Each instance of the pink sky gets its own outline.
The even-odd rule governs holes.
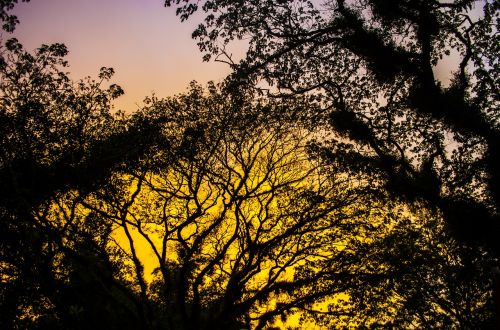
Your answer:
[[[113,81],[124,88],[125,94],[115,102],[117,108],[128,111],[136,110],[145,97],[154,93],[160,97],[172,95],[185,91],[190,81],[195,80],[203,84],[210,80],[221,81],[230,71],[226,64],[211,62],[203,62],[195,41],[191,39],[191,33],[198,22],[192,19],[182,24],[172,8],[164,8],[162,0],[31,0],[31,3],[19,3],[14,11],[21,21],[14,34],[28,50],[33,50],[43,43],[61,42],[66,44],[70,52],[68,58],[70,65],[69,69],[74,80],[89,76],[96,77],[101,66],[114,67],[116,74]],[[452,67],[457,65],[455,58],[436,68],[436,74],[446,82]],[[243,55],[241,49],[236,57]],[[4,39],[10,36],[3,32]]]
[[[172,8],[163,8],[163,0],[31,0],[31,3],[19,3],[14,11],[21,21],[14,34],[29,51],[35,49],[43,43],[63,42],[68,46],[71,77],[75,79],[91,76],[96,77],[101,66],[113,67],[116,73],[113,80],[124,88],[126,94],[116,101],[116,107],[128,111],[136,109],[145,96],[151,95],[152,92],[161,97],[185,91],[191,80],[196,80],[203,84],[210,80],[219,81],[229,73],[229,68],[225,64],[210,62],[203,62],[195,41],[191,39],[191,33],[197,22],[180,23]],[[3,33],[4,39],[12,36]]]

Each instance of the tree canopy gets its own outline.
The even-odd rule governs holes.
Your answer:
[[[191,83],[186,93],[165,98],[147,96],[139,110],[127,114],[113,109],[112,101],[124,91],[111,81],[114,69],[103,67],[97,77],[73,82],[65,71],[67,50],[63,44],[43,45],[31,54],[15,39],[6,40],[0,47],[0,236],[0,327],[10,329],[193,329],[354,328],[495,328],[493,267],[498,266],[498,142],[498,3],[484,0],[478,15],[479,1],[392,1],[364,0],[319,2],[303,0],[275,1],[169,0],[184,21],[200,9],[207,15],[193,34],[208,59],[212,56],[231,65],[235,71],[221,85]],[[459,60],[451,82],[438,81],[435,67],[451,56]],[[233,60],[226,46],[238,39],[248,41],[248,54],[240,62]],[[17,1],[2,1],[0,17],[11,31],[17,21],[9,12]]]
[[[487,245],[498,254],[499,250],[496,234],[500,232],[498,215],[499,197],[499,74],[498,50],[499,4],[495,1],[346,1],[326,1],[321,3],[307,0],[279,1],[194,1],[166,0],[165,6],[177,6],[177,13],[183,21],[199,10],[205,13],[204,20],[192,34],[208,61],[211,57],[230,63],[236,69],[231,79],[235,83],[266,81],[268,95],[284,97],[303,94],[309,95],[312,101],[320,103],[330,118],[331,129],[338,137],[325,143],[331,157],[347,159],[344,166],[369,168],[382,176],[388,190],[409,200],[425,200],[442,211],[450,226],[465,240]],[[437,64],[454,57],[458,64],[449,83],[439,81],[435,73]],[[245,40],[248,44],[247,54],[240,62],[234,62],[226,49],[235,40]]]

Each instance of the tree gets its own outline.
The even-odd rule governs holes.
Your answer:
[[[340,327],[385,325],[448,326],[472,327],[491,324],[491,280],[481,267],[494,261],[482,252],[465,254],[474,260],[458,259],[458,245],[430,219],[437,215],[405,209],[404,203],[387,204],[384,196],[375,196],[370,176],[345,172],[342,168],[324,163],[310,146],[317,132],[307,130],[297,122],[295,114],[304,111],[305,103],[274,102],[265,100],[250,102],[245,95],[225,95],[212,85],[207,92],[193,84],[188,94],[162,100],[151,98],[146,100],[147,106],[132,116],[131,121],[163,122],[161,132],[170,143],[167,148],[158,145],[137,167],[115,173],[109,184],[82,199],[77,199],[76,219],[90,219],[111,231],[103,252],[112,260],[119,260],[121,266],[113,274],[137,297],[135,309],[142,328],[213,329],[265,328],[299,317],[311,324]],[[477,262],[480,273],[457,281]],[[415,282],[429,287],[420,297],[414,294]],[[411,319],[406,312],[427,313],[422,319]],[[80,224],[82,233],[90,221],[70,220]],[[454,288],[474,286],[474,294]],[[447,302],[453,302],[453,308],[445,309]],[[465,319],[455,317],[469,313]],[[396,302],[405,309],[395,308]]]
[[[308,102],[260,100],[244,89],[229,95],[212,85],[205,91],[194,83],[189,93],[163,100],[147,97],[144,109],[127,117],[114,117],[107,112],[108,103],[63,102],[65,98],[51,98],[57,90],[65,96],[93,91],[93,95],[109,95],[94,85],[78,84],[83,89],[63,89],[50,87],[51,79],[14,80],[3,89],[15,102],[5,102],[5,116],[12,122],[30,123],[5,132],[2,141],[6,146],[3,167],[13,173],[11,186],[20,188],[2,206],[2,291],[2,325],[9,327],[84,329],[88,327],[174,329],[269,327],[281,320],[300,317],[314,324],[333,324],[337,326],[374,325],[378,314],[372,311],[387,308],[400,289],[379,295],[397,274],[408,273],[393,255],[399,251],[390,244],[407,234],[405,230],[391,242],[392,205],[387,205],[383,196],[372,194],[377,180],[363,173],[349,173],[335,164],[324,162],[324,150],[314,143],[321,131],[309,131],[303,123],[305,113],[317,112]],[[45,174],[38,167],[57,168],[84,176],[48,176],[49,187],[25,186],[35,180],[14,180],[26,176],[26,166],[12,165],[17,164],[35,164],[34,174]],[[489,312],[488,297],[453,296],[459,307],[465,300]],[[103,109],[103,115],[88,116],[86,121],[77,120],[85,110]],[[110,165],[100,166],[94,159],[95,155],[111,157]],[[360,292],[369,292],[372,304],[359,303]],[[85,143],[66,148],[64,143],[74,143],[68,137],[80,137]],[[127,138],[126,143],[110,146],[110,142],[118,141],[113,134]],[[39,62],[29,58],[27,65],[12,65],[13,71]],[[27,86],[34,89],[33,93],[17,93],[18,89]],[[442,318],[454,324],[461,324],[444,312]],[[112,128],[96,134],[102,122]],[[30,104],[16,96],[32,96]],[[97,166],[98,172],[88,170],[87,163]],[[77,154],[63,162],[63,154]],[[31,143],[15,144],[22,137]],[[114,147],[124,154],[115,158]],[[77,108],[78,104],[103,106]],[[67,116],[52,115],[52,111],[60,111]],[[145,148],[142,152],[133,151],[138,145]],[[432,277],[434,283],[440,284],[440,278]],[[410,299],[402,296],[401,304]],[[35,89],[37,81],[45,82]]]
[[[270,86],[269,95],[287,97],[306,94],[314,101],[320,103],[330,118],[330,128],[337,136],[325,148],[336,151],[329,156],[349,160],[344,166],[355,168],[369,168],[381,177],[387,190],[410,201],[423,200],[442,211],[448,224],[464,242],[484,244],[498,256],[499,246],[496,237],[499,230],[498,209],[500,205],[499,162],[498,92],[499,88],[498,65],[498,2],[481,0],[482,14],[472,14],[479,1],[455,1],[451,2],[414,0],[404,1],[327,1],[321,4],[307,0],[273,1],[227,1],[223,0],[195,1],[165,0],[165,6],[177,6],[177,13],[183,21],[200,9],[206,14],[204,20],[193,33],[207,61],[212,56],[231,65],[236,70],[230,79],[235,83],[264,81]],[[449,87],[438,81],[434,73],[437,64],[453,55],[459,63]],[[249,44],[246,57],[235,64],[226,47],[235,40],[245,40]]]
[[[29,55],[16,40],[7,41],[1,50],[0,73],[0,179],[4,188],[0,195],[0,326],[7,328],[87,329],[92,328],[170,329],[261,328],[286,325],[287,319],[299,318],[319,326],[352,327],[483,327],[492,325],[491,279],[486,269],[497,261],[485,249],[471,248],[451,238],[441,219],[445,217],[452,224],[474,211],[489,222],[495,215],[494,141],[487,140],[496,132],[495,111],[488,112],[497,102],[488,77],[495,77],[494,62],[475,71],[475,79],[465,74],[468,60],[480,67],[483,59],[494,58],[495,47],[479,43],[478,29],[485,34],[496,4],[486,3],[485,16],[464,29],[457,20],[470,2],[424,4],[413,0],[387,6],[385,2],[331,2],[332,18],[305,1],[238,2],[238,13],[233,2],[206,1],[203,9],[216,11],[221,17],[208,17],[197,33],[208,38],[201,46],[216,54],[215,39],[251,34],[250,57],[239,64],[224,89],[209,84],[208,91],[192,83],[189,93],[165,99],[147,98],[143,109],[129,116],[112,113],[111,100],[123,92],[117,85],[103,86],[112,77],[112,69],[103,68],[98,79],[72,83],[64,72],[66,48],[59,44],[43,46]],[[429,86],[426,57],[440,52],[431,22],[434,15],[445,36],[456,36],[450,47],[470,51],[451,87]],[[469,128],[453,115],[418,97],[422,93],[433,93],[439,106],[452,104],[472,115]],[[260,99],[244,81],[255,82],[260,77],[267,78],[276,99]],[[396,37],[405,28],[416,36],[415,42]],[[179,13],[189,16],[197,8],[187,1]],[[475,127],[478,106],[486,126]],[[17,1],[3,1],[4,14]],[[456,150],[443,147],[445,137]],[[475,43],[460,40],[466,34]],[[258,15],[244,10],[258,8]],[[328,53],[340,56],[330,61]],[[482,236],[480,243],[493,242]]]
[[[126,164],[134,164],[133,160],[149,149],[144,143],[154,143],[155,139],[147,135],[151,126],[133,127],[125,125],[122,114],[111,114],[111,100],[123,93],[119,86],[112,84],[106,89],[101,87],[113,75],[113,69],[102,68],[98,81],[90,80],[73,83],[63,70],[67,64],[64,58],[67,52],[63,44],[43,45],[33,54],[26,52],[16,39],[10,39],[1,48],[0,73],[0,179],[3,188],[0,194],[0,221],[1,244],[0,261],[2,277],[0,295],[2,311],[1,325],[6,328],[51,328],[56,327],[73,328],[86,325],[75,321],[75,301],[84,300],[88,308],[101,301],[100,308],[113,303],[113,296],[98,288],[111,286],[95,258],[101,251],[85,236],[102,235],[106,241],[106,228],[98,224],[87,223],[86,227],[78,231],[70,246],[63,244],[70,229],[53,225],[48,215],[54,203],[67,206],[63,209],[72,214],[77,204],[74,200],[63,203],[66,193],[76,190],[80,198],[107,182],[111,173]],[[127,325],[124,309],[117,309],[111,315],[116,318],[112,323],[119,324],[120,318]],[[95,321],[100,313],[87,313],[87,326]],[[86,275],[82,275],[81,269],[87,269]]]
[[[45,174],[38,167],[70,169],[83,160],[74,157],[62,167],[56,167],[63,158],[59,149],[79,155],[79,147],[66,148],[64,143],[74,143],[69,137],[79,137],[88,144],[103,118],[97,116],[88,136],[79,124],[77,115],[89,108],[65,107],[64,98],[59,96],[57,105],[51,102],[60,91],[73,102],[73,89],[54,88],[67,80],[38,79],[37,62],[15,46],[16,51],[27,58],[28,70],[22,72],[32,79],[19,79],[4,85],[5,101],[4,116],[11,121],[31,124],[5,126],[2,142],[6,145],[3,165],[12,175],[12,186],[18,189],[2,204],[2,285],[1,289],[2,325],[6,327],[57,328],[119,327],[124,328],[201,328],[253,326],[261,327],[271,324],[274,320],[333,296],[345,288],[338,283],[351,281],[356,274],[352,250],[335,248],[336,242],[345,246],[363,226],[363,218],[371,208],[365,188],[359,189],[345,176],[324,175],[306,152],[306,130],[292,127],[288,119],[265,115],[263,110],[274,112],[276,105],[253,105],[240,96],[230,101],[212,86],[208,97],[196,85],[188,95],[165,100],[148,99],[149,106],[126,120],[125,127],[135,127],[135,134],[152,123],[161,123],[159,132],[165,139],[156,139],[152,149],[132,165],[115,166],[108,178],[86,177],[96,184],[90,189],[67,179],[58,184],[56,175],[47,179],[50,187],[27,186],[18,178],[26,175],[25,167],[13,166],[14,162],[36,166],[34,174]],[[142,240],[155,256],[157,268],[155,278],[148,277],[139,247]],[[316,286],[317,281],[344,272],[343,276],[322,288]],[[65,116],[51,115],[53,110],[66,115],[76,112],[65,126]],[[300,279],[294,280],[294,268],[301,263]],[[35,88],[36,93],[16,92],[21,87]],[[82,157],[91,157],[93,149],[83,149]],[[93,95],[106,92],[94,85]],[[275,307],[265,310],[266,303],[275,301]],[[28,102],[19,95],[36,97]],[[320,266],[324,269],[319,273],[310,269]],[[16,120],[35,116],[36,120]],[[30,142],[15,145],[19,139]],[[13,72],[23,65],[13,65]],[[235,116],[234,106],[241,110]],[[81,83],[84,92],[88,85]]]
[[[368,264],[377,269],[385,269],[388,275],[374,285],[356,287],[349,291],[352,305],[345,308],[364,311],[355,313],[350,321],[365,325],[400,328],[427,328],[493,329],[496,325],[492,295],[493,283],[490,270],[496,261],[483,249],[473,248],[465,246],[456,240],[444,227],[443,221],[420,205],[414,205],[415,209],[409,210],[400,205],[393,206],[401,212],[391,220],[393,225],[386,229],[384,238],[373,244],[365,257]]]
[[[174,146],[149,157],[154,167],[121,175],[117,180],[122,181],[122,194],[97,193],[84,205],[104,219],[115,225],[123,237],[117,243],[127,254],[136,290],[147,304],[147,314],[161,326],[174,329],[261,328],[272,325],[278,316],[282,318],[334,297],[345,290],[345,286],[354,281],[364,265],[355,263],[354,249],[362,235],[366,235],[365,218],[376,203],[367,203],[368,189],[358,189],[350,177],[332,171],[326,176],[326,169],[317,166],[307,153],[307,132],[282,118],[278,121],[266,112],[275,113],[276,104],[251,105],[221,94],[212,87],[206,97],[198,86],[194,86],[188,95],[165,100],[150,100],[151,104],[138,115],[156,119],[161,116],[166,124],[162,131]],[[156,269],[150,285],[144,264],[145,246],[153,257]],[[316,285],[328,279],[328,285]],[[239,107],[236,113],[233,108],[236,103]]]

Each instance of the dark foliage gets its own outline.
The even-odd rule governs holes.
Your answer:
[[[110,101],[123,93],[120,87],[112,84],[105,90],[100,86],[112,76],[113,69],[102,68],[98,79],[73,83],[64,72],[66,49],[62,44],[43,45],[32,56],[14,39],[9,39],[1,49],[0,141],[0,178],[2,185],[0,196],[0,228],[2,283],[1,292],[2,328],[86,328],[109,321],[111,326],[116,327],[120,324],[133,326],[134,322],[127,321],[129,313],[108,291],[114,279],[106,274],[94,260],[96,254],[102,253],[89,243],[87,238],[79,238],[78,246],[69,248],[61,243],[67,239],[58,227],[40,219],[47,219],[43,210],[60,199],[67,192],[76,190],[83,196],[103,185],[112,173],[132,164],[156,141],[147,131],[157,132],[151,125],[142,129],[143,134],[139,136],[134,132],[140,128],[126,125],[120,115],[110,114]],[[86,228],[87,235],[97,234],[106,228]],[[79,311],[79,300],[94,311]],[[30,314],[40,316],[31,324]],[[108,314],[106,305],[115,311]],[[102,313],[108,316],[101,320]]]
[[[206,59],[215,56],[217,60],[230,62],[236,71],[231,78],[233,83],[264,81],[270,86],[269,95],[288,97],[299,94],[309,94],[312,100],[318,100],[330,116],[331,128],[346,146],[352,146],[358,151],[354,154],[334,141],[337,151],[332,156],[338,158],[348,152],[351,156],[344,166],[357,166],[358,162],[369,163],[370,169],[378,172],[388,191],[410,201],[423,200],[442,211],[449,225],[463,241],[488,246],[497,256],[500,251],[497,235],[500,231],[498,211],[500,204],[499,142],[500,138],[498,122],[499,90],[499,5],[497,1],[455,1],[449,2],[412,0],[408,1],[326,1],[322,3],[304,0],[274,1],[227,1],[223,0],[199,1],[167,0],[165,6],[177,6],[177,13],[183,21],[199,10],[206,13],[204,22],[192,33]],[[459,60],[452,82],[445,88],[434,75],[436,65],[452,56]],[[246,56],[238,63],[233,62],[226,48],[232,41],[245,39],[249,44]],[[473,8],[483,9],[478,15],[473,13]]]
[[[193,82],[187,93],[164,99],[147,97],[141,110],[128,115],[112,110],[112,100],[124,93],[120,87],[109,82],[114,70],[103,67],[97,79],[72,82],[66,73],[64,44],[44,45],[30,55],[15,39],[7,40],[0,50],[0,287],[0,327],[8,329],[211,329],[272,328],[298,325],[328,328],[493,328],[494,321],[491,268],[498,260],[498,83],[498,4],[486,0],[481,17],[467,16],[475,1],[327,1],[321,8],[306,0],[286,1],[204,1],[201,6],[208,16],[194,33],[203,51],[231,64],[236,69],[223,86],[208,85],[207,90]],[[436,63],[450,52],[459,52],[459,69],[447,88],[435,80],[433,72]],[[224,47],[234,39],[250,39],[248,57],[234,64]],[[183,20],[198,10],[199,1],[166,1],[177,6]],[[3,1],[0,14],[7,30],[12,30],[17,19],[7,13],[17,1]],[[268,83],[267,98],[255,92],[262,79]]]

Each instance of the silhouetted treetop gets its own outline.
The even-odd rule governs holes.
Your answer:
[[[324,144],[326,149],[335,150],[332,157],[349,154],[345,166],[361,163],[385,176],[387,190],[409,200],[424,200],[443,211],[450,224],[464,239],[487,244],[498,253],[500,249],[491,233],[499,233],[498,210],[500,206],[500,175],[498,170],[500,162],[499,105],[499,4],[495,1],[385,1],[371,0],[314,2],[305,0],[275,1],[167,1],[165,6],[177,6],[177,13],[183,21],[199,10],[205,13],[204,20],[193,33],[206,60],[212,58],[229,63],[235,70],[229,80],[234,84],[266,82],[268,95],[282,97],[304,94],[321,105],[330,118],[331,129],[338,137]],[[246,55],[240,62],[234,62],[226,47],[237,39],[249,44]],[[439,81],[434,72],[450,64],[452,58],[457,63],[450,83]],[[261,83],[256,85],[261,89],[266,85]]]
[[[47,197],[43,191],[48,192],[73,184],[85,184],[84,176],[92,174],[80,168],[90,166],[86,170],[91,171],[90,167],[97,168],[97,164],[89,165],[97,161],[91,150],[117,132],[113,132],[108,129],[115,124],[110,109],[112,99],[120,96],[123,92],[119,86],[112,84],[105,89],[100,88],[103,82],[110,79],[113,73],[112,68],[102,68],[98,80],[89,79],[76,83],[72,82],[64,70],[68,66],[64,58],[67,53],[66,47],[61,44],[43,45],[33,54],[27,53],[16,39],[8,39],[2,49],[0,61],[1,88],[0,97],[0,113],[1,121],[0,130],[2,135],[1,176],[6,189],[2,198],[4,202],[19,193],[31,203]]]
[[[135,329],[220,329],[263,328],[299,322],[327,327],[421,325],[483,326],[491,323],[491,280],[484,271],[456,282],[453,273],[471,270],[468,256],[483,267],[493,261],[482,250],[462,256],[459,246],[429,220],[440,216],[432,213],[419,214],[402,203],[388,201],[380,187],[380,178],[333,161],[315,141],[323,137],[325,127],[312,128],[309,115],[317,119],[318,107],[304,99],[257,99],[251,89],[240,88],[232,94],[212,83],[205,89],[193,82],[187,93],[163,99],[148,97],[140,110],[128,116],[111,114],[110,99],[120,91],[116,86],[101,90],[99,80],[73,84],[57,68],[66,49],[61,45],[45,46],[29,57],[15,41],[11,41],[5,57],[3,93],[3,128],[2,181],[15,188],[0,205],[2,244],[0,256],[2,281],[0,288],[1,325],[10,328],[82,329],[99,327]],[[405,291],[404,286],[414,282],[428,284],[426,292]],[[472,294],[453,291],[454,285],[477,290]],[[113,70],[103,68],[99,79],[108,79]],[[53,52],[42,62],[55,65],[36,64],[45,52]],[[455,317],[472,311],[472,316],[465,319]],[[416,317],[400,313],[395,304]],[[415,239],[418,244],[403,244]],[[40,180],[49,182],[39,187]]]
[[[440,328],[485,329],[494,327],[493,277],[489,269],[498,264],[500,152],[498,105],[498,2],[483,0],[480,15],[475,9],[480,1],[369,0],[281,1],[167,0],[165,5],[175,5],[183,21],[200,9],[207,15],[193,34],[208,59],[212,56],[231,65],[234,71],[221,85],[191,83],[186,93],[164,98],[148,96],[137,111],[127,114],[114,109],[113,100],[124,93],[118,85],[110,83],[115,70],[102,67],[97,77],[71,81],[65,57],[69,50],[62,44],[44,45],[28,53],[15,38],[0,43],[0,329],[211,329],[338,328]],[[17,0],[0,1],[0,18],[10,32],[18,20],[9,13]],[[450,57],[458,60],[451,82],[440,81],[435,73]],[[246,57],[235,63],[228,50],[231,41],[249,42]]]

